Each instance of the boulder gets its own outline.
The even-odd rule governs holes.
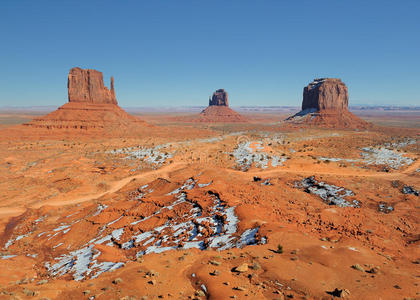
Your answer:
[[[248,270],[248,264],[246,263],[242,263],[244,264],[241,264],[233,269],[235,270],[233,271],[241,273],[249,271]]]

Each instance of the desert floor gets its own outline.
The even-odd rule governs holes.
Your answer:
[[[17,124],[30,120],[36,113],[23,112],[0,112],[0,299],[330,299],[337,297],[356,299],[420,299],[420,205],[418,193],[420,189],[420,116],[414,112],[407,117],[393,113],[360,115],[377,126],[366,131],[302,128],[286,128],[279,123],[286,115],[272,113],[246,113],[251,122],[243,124],[181,123],[175,114],[137,114],[152,125],[136,135],[125,132],[111,136],[93,132],[23,130]]]

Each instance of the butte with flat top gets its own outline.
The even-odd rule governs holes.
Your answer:
[[[114,80],[111,76],[110,90],[104,85],[102,72],[90,69],[83,69],[76,67],[70,70],[68,77],[68,102],[60,107],[56,110],[42,117],[34,119],[30,122],[23,125],[33,128],[71,130],[86,131],[99,130],[104,131],[125,130],[128,128],[144,127],[146,123],[138,118],[129,114],[120,107],[117,102],[114,87]]]
[[[224,89],[217,89],[213,94],[211,98],[209,98],[209,106],[201,112],[196,121],[199,122],[218,122],[222,123],[224,122],[228,123],[235,122],[247,122],[247,119],[229,107],[228,94]]]
[[[311,126],[331,128],[365,129],[371,127],[371,124],[357,117],[348,110],[349,96],[347,87],[339,78],[318,78],[311,82],[308,86],[304,87],[303,93],[302,110],[296,114],[290,117],[285,120],[287,125],[296,126]]]

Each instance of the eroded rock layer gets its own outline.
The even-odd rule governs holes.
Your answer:
[[[219,89],[214,92],[212,96],[209,100],[209,106],[201,112],[199,116],[193,119],[194,122],[217,122],[222,123],[243,122],[247,122],[247,119],[235,111],[229,108],[228,94],[224,89]]]
[[[70,70],[68,77],[68,102],[81,102],[105,104],[117,104],[114,87],[114,80],[111,76],[110,90],[106,87],[104,85],[102,72],[96,70],[88,69],[83,69],[76,67]]]
[[[229,106],[228,99],[228,93],[223,89],[219,89],[215,91],[212,96],[209,100],[209,106]]]
[[[348,110],[348,99],[349,99],[347,87],[340,79],[336,78],[319,78],[321,79],[316,79],[304,88],[303,95],[302,110],[314,108],[319,111],[324,110]]]
[[[213,105],[208,107],[201,112],[197,121],[202,122],[225,122],[229,123],[232,122],[247,122],[247,119],[235,111],[230,108],[226,106],[219,106]]]
[[[70,102],[63,105],[56,110],[42,117],[33,119],[31,122],[23,125],[37,128],[52,129],[66,129],[89,130],[97,129],[102,130],[114,128],[116,129],[130,127],[140,124],[145,125],[146,123],[140,119],[129,114],[116,104],[100,104],[84,103]]]
[[[291,126],[311,126],[333,128],[366,129],[373,125],[357,117],[348,110],[349,99],[348,90],[345,84],[339,78],[319,78],[310,83],[308,86],[304,87],[303,93],[302,110],[296,114],[286,119],[286,125]]]
[[[130,128],[134,129],[139,125],[145,125],[146,123],[138,118],[131,115],[118,106],[115,94],[113,78],[111,76],[111,84],[110,89],[104,86],[102,73],[96,70],[76,68],[72,68],[69,73],[68,80],[68,102],[60,107],[56,110],[42,117],[34,119],[30,122],[23,125],[34,128],[53,129],[84,130],[101,130],[110,131]]]

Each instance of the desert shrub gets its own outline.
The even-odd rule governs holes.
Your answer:
[[[283,253],[283,246],[279,244],[278,243],[277,248],[275,251],[276,253],[281,254]]]

